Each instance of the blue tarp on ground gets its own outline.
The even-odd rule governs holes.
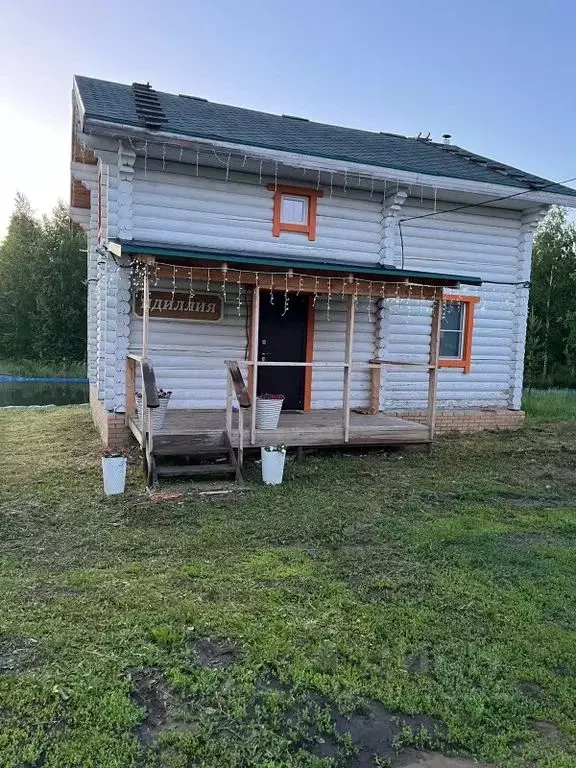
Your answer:
[[[89,384],[88,378],[58,377],[29,377],[0,374],[0,382],[18,382],[16,383],[26,382],[61,383]]]

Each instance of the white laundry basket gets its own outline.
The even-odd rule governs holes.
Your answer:
[[[102,456],[102,464],[104,491],[106,495],[115,495],[124,493],[125,487],[127,458],[122,456]]]
[[[272,485],[281,484],[283,479],[283,474],[286,455],[286,446],[267,446],[261,448],[262,478],[264,484]]]
[[[256,401],[256,428],[263,430],[272,430],[277,429],[281,410],[284,402],[284,398],[272,398],[258,397]]]

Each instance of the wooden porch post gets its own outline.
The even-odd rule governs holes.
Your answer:
[[[238,452],[237,456],[238,464],[241,470],[243,467],[244,438],[244,412],[242,407],[239,407],[238,412]]]
[[[371,414],[375,415],[379,413],[382,377],[382,371],[381,366],[370,368],[370,397],[369,410]],[[381,355],[382,314],[384,311],[383,300],[376,301],[375,317],[373,329],[374,361],[380,359]]]
[[[439,297],[434,299],[432,314],[429,360],[428,398],[427,417],[427,423],[429,435],[429,439],[433,440],[435,431],[436,411],[437,378],[440,337],[443,304],[442,293]]]
[[[135,401],[135,386],[136,364],[132,358],[128,358],[126,361],[126,397],[125,420],[126,425],[130,425],[130,420],[134,419]]]
[[[141,383],[142,393],[142,424],[141,428],[142,440],[145,448],[148,467],[150,467],[153,442],[152,429],[152,419],[149,411],[146,390],[144,383],[144,367],[141,362],[141,375],[142,379]],[[146,362],[148,357],[149,335],[149,322],[150,302],[149,279],[149,263],[147,258],[145,264],[143,286],[143,313],[142,336],[142,361]]]
[[[142,333],[142,357],[145,361],[148,357],[149,335],[149,323],[150,301],[149,285],[148,262],[146,262],[144,272],[143,289],[143,310]],[[148,415],[148,411],[146,393],[146,389],[141,381],[142,395],[142,433],[144,437],[147,427]]]
[[[233,383],[228,365],[226,368],[227,389],[226,404],[226,430],[230,439],[232,435],[233,400]]]
[[[148,358],[149,333],[149,323],[150,301],[149,281],[148,266],[148,262],[146,262],[144,274],[143,291],[143,317],[142,334],[143,332],[142,341],[142,358]]]
[[[250,351],[252,376],[251,379],[251,414],[250,443],[254,446],[256,439],[256,404],[258,377],[258,352],[259,318],[260,292],[258,287],[255,287],[252,293],[251,333],[251,346]]]
[[[353,340],[355,317],[355,297],[349,294],[348,299],[346,323],[345,350],[345,357],[343,383],[343,428],[344,442],[349,442],[350,414],[350,383],[352,363]]]

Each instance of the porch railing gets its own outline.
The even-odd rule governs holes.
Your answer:
[[[368,370],[378,374],[385,368],[406,368],[428,372],[429,378],[429,389],[427,419],[427,425],[432,439],[434,431],[436,365],[415,363],[408,361],[395,361],[374,359],[367,363],[357,362],[299,362],[243,361],[243,364],[251,367],[253,371],[251,378],[253,387],[253,391],[257,391],[258,369],[264,367],[298,367],[316,369],[322,369],[343,370],[343,387],[342,420],[343,442],[348,443],[350,439],[350,416],[351,412],[350,399],[350,391],[351,375],[353,371],[362,370]],[[250,441],[252,445],[256,443],[256,409],[252,408],[251,416]],[[380,375],[372,378],[373,386],[376,381],[379,389]],[[434,381],[434,394],[431,395],[431,381]],[[371,407],[369,410],[374,413],[378,413],[378,408]]]
[[[349,354],[345,362],[310,361],[306,362],[245,360],[241,361],[225,361],[227,373],[227,387],[225,417],[225,427],[229,438],[234,443],[233,405],[235,399],[238,405],[237,434],[238,464],[242,467],[245,435],[245,411],[250,409],[249,445],[256,445],[256,396],[258,385],[258,372],[260,368],[269,367],[343,370],[342,403],[342,438],[344,443],[350,442],[351,390],[351,376],[354,371],[368,370],[372,373],[369,413],[378,413],[381,370],[404,368],[428,373],[428,390],[427,423],[430,440],[434,435],[436,400],[436,387],[437,365],[431,362],[427,364],[383,359],[373,359],[366,363],[353,361]],[[150,415],[150,409],[159,408],[154,370],[150,361],[140,355],[128,354],[126,369],[126,420],[147,455],[152,454],[154,437],[153,430],[153,420]],[[142,389],[141,409],[142,415],[140,420],[136,420],[136,378],[139,370]],[[240,367],[245,365],[250,372],[251,396]]]
[[[159,408],[159,403],[154,368],[148,359],[140,355],[128,354],[126,362],[126,424],[134,433],[134,426],[138,421],[136,417],[136,384],[137,374],[139,370],[141,385],[141,405],[140,424],[135,435],[139,441],[146,459],[147,471],[153,467],[153,420],[149,410]]]
[[[242,469],[243,461],[244,437],[244,410],[251,407],[251,400],[240,369],[239,365],[237,361],[226,361],[227,371],[226,425],[226,429],[229,439],[232,440],[233,420],[233,399],[235,395],[238,406],[238,433],[237,456],[239,468]]]

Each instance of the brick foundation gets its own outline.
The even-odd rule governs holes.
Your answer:
[[[100,434],[103,445],[112,448],[121,448],[127,446],[130,440],[130,432],[125,422],[125,414],[121,413],[115,413],[106,411],[102,402],[98,399],[96,385],[90,385],[90,405],[93,420]]]
[[[516,429],[523,424],[525,416],[523,411],[504,409],[487,409],[463,410],[438,410],[436,416],[436,435],[444,435],[450,433],[470,433],[485,430]],[[418,412],[395,411],[386,413],[391,416],[395,416],[405,419],[422,423],[426,423],[427,414],[423,411]]]

